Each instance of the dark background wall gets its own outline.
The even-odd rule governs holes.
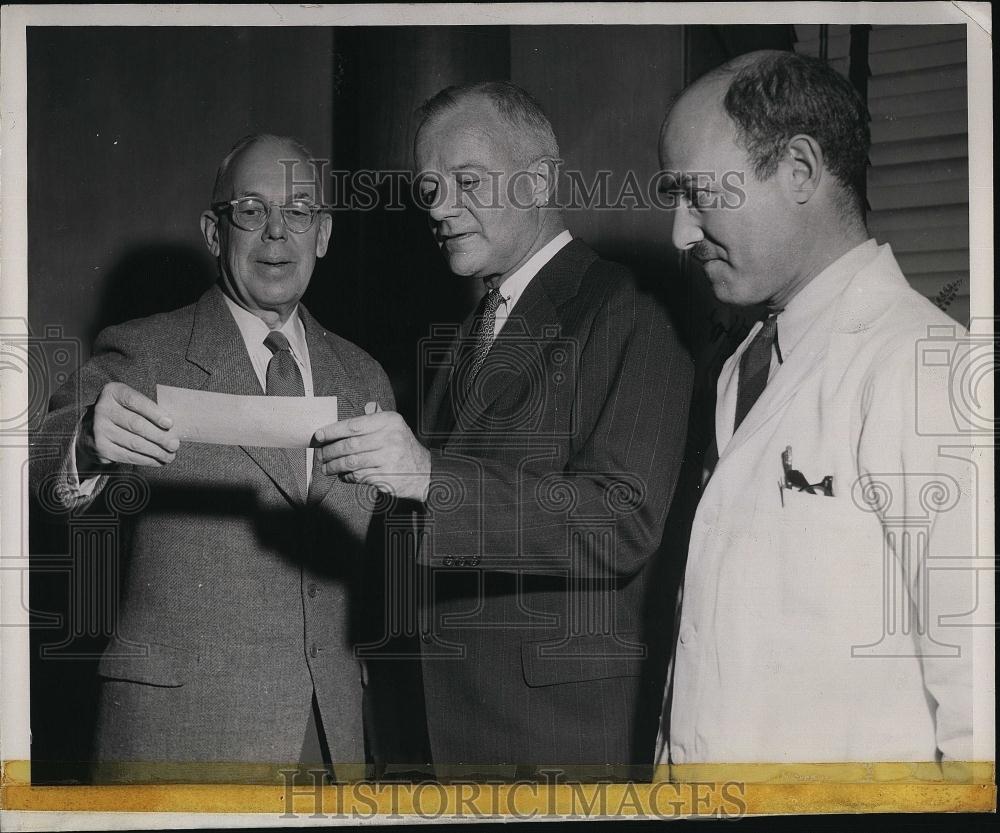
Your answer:
[[[657,171],[656,136],[666,107],[685,81],[738,52],[762,45],[790,47],[789,27],[566,26],[497,27],[33,28],[28,32],[29,168],[29,319],[35,333],[58,324],[87,357],[94,335],[106,325],[189,303],[213,280],[215,270],[201,239],[197,221],[208,202],[217,163],[237,137],[256,130],[295,134],[336,170],[408,170],[416,106],[444,85],[488,78],[510,78],[533,92],[549,113],[561,144],[564,166],[592,181],[599,170],[611,170],[609,193],[618,193],[628,170],[643,184]],[[475,302],[478,286],[449,276],[431,241],[423,215],[411,207],[403,211],[337,212],[331,251],[319,265],[305,302],[324,323],[364,346],[387,366],[407,411],[413,408],[417,376],[412,350],[430,322],[460,319]],[[569,228],[608,256],[626,262],[649,281],[659,283],[679,322],[695,341],[703,304],[692,305],[690,281],[679,278],[669,243],[669,220],[661,210],[589,209],[568,212]]]
[[[33,28],[28,31],[29,320],[34,333],[59,324],[66,336],[80,339],[84,359],[98,330],[109,324],[184,305],[195,299],[214,278],[214,267],[201,239],[197,220],[209,201],[216,166],[236,137],[259,131],[295,134],[339,171],[408,169],[416,106],[446,84],[508,77],[532,91],[551,115],[565,164],[588,179],[610,169],[612,195],[630,169],[643,184],[657,169],[656,138],[665,109],[686,81],[737,53],[764,46],[791,48],[789,27],[494,26],[490,27],[210,28]],[[416,364],[417,344],[433,322],[457,321],[474,305],[479,287],[448,274],[428,233],[425,217],[411,205],[402,210],[337,211],[330,252],[317,268],[305,302],[322,322],[373,353],[390,373],[403,413],[412,418],[423,381]],[[72,531],[32,513],[31,547],[38,566],[31,579],[31,603],[36,615],[32,646],[33,779],[38,783],[82,779],[93,718],[95,660],[113,622],[114,573],[102,574],[103,589],[94,590],[94,567],[70,546]],[[659,291],[695,354],[708,343],[710,303],[703,284],[684,275],[669,244],[669,220],[660,210],[570,210],[569,228],[604,254],[626,263]],[[668,560],[659,603],[669,598],[679,559]],[[114,564],[114,534],[107,544]]]
[[[41,333],[44,324],[60,324],[67,335],[82,338],[85,357],[94,334],[106,324],[182,305],[197,297],[214,276],[214,266],[201,239],[198,220],[210,200],[216,165],[237,137],[256,130],[294,133],[325,155],[332,147],[333,33],[328,29],[135,28],[35,28],[28,31],[28,107],[29,315],[33,330]],[[301,78],[309,106],[293,94]]]

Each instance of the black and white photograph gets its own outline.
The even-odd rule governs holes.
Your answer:
[[[408,822],[927,811],[995,814],[994,377],[991,7],[975,2],[859,4],[505,4],[305,6],[6,6],[3,11],[0,393],[2,759],[5,830],[65,829],[65,810],[89,811],[85,829],[185,826]],[[829,783],[849,792],[795,792]]]

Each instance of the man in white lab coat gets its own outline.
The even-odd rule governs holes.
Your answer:
[[[717,462],[707,478],[694,520],[656,758],[681,780],[707,770],[699,765],[748,762],[971,761],[973,754],[973,686],[992,689],[992,658],[974,657],[968,614],[976,609],[976,577],[967,558],[974,555],[974,477],[969,452],[920,427],[955,420],[949,408],[949,368],[924,360],[929,335],[953,334],[943,348],[955,348],[966,332],[909,286],[889,248],[868,237],[861,190],[869,143],[867,109],[847,80],[821,62],[790,53],[760,52],[740,57],[696,82],[676,101],[661,130],[660,152],[674,206],[673,243],[700,263],[719,301],[769,310],[721,370],[715,420]],[[980,611],[986,598],[988,579],[980,579]]]

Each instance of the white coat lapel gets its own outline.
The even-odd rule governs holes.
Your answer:
[[[721,453],[720,458],[725,456],[750,438],[778,412],[799,389],[806,378],[818,371],[829,345],[834,313],[829,309],[821,315],[796,346],[794,350],[777,369],[758,399]],[[736,384],[736,373],[732,382]],[[778,339],[780,344],[780,323]]]
[[[720,444],[720,459],[744,443],[785,406],[810,375],[819,372],[830,348],[832,335],[857,333],[868,329],[877,318],[884,314],[907,282],[894,262],[888,244],[879,247],[878,256],[853,276],[835,302],[822,312],[770,380],[761,396],[733,435],[731,422],[728,426],[722,424],[726,417],[717,409],[716,420],[717,438],[732,437],[726,445]],[[727,361],[720,378],[720,398],[722,379],[737,385],[736,354]],[[780,345],[781,331],[779,318],[778,337]]]

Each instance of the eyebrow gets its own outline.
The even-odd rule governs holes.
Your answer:
[[[453,174],[463,171],[473,171],[483,173],[488,173],[488,168],[479,163],[469,162],[465,162],[449,168],[448,173]],[[419,185],[428,182],[435,183],[440,175],[434,171],[425,171],[419,175],[417,181]]]
[[[313,199],[313,194],[305,191],[298,191],[285,199],[290,200],[304,200]],[[244,191],[237,196],[237,198],[250,197],[259,198],[264,201],[267,201],[265,195],[255,191]]]
[[[664,171],[657,189],[659,193],[681,190],[682,191],[694,189],[695,190],[712,191],[715,184],[714,182],[703,182],[699,183],[698,179],[690,174],[682,172],[670,172]],[[679,174],[674,177],[674,173]]]

